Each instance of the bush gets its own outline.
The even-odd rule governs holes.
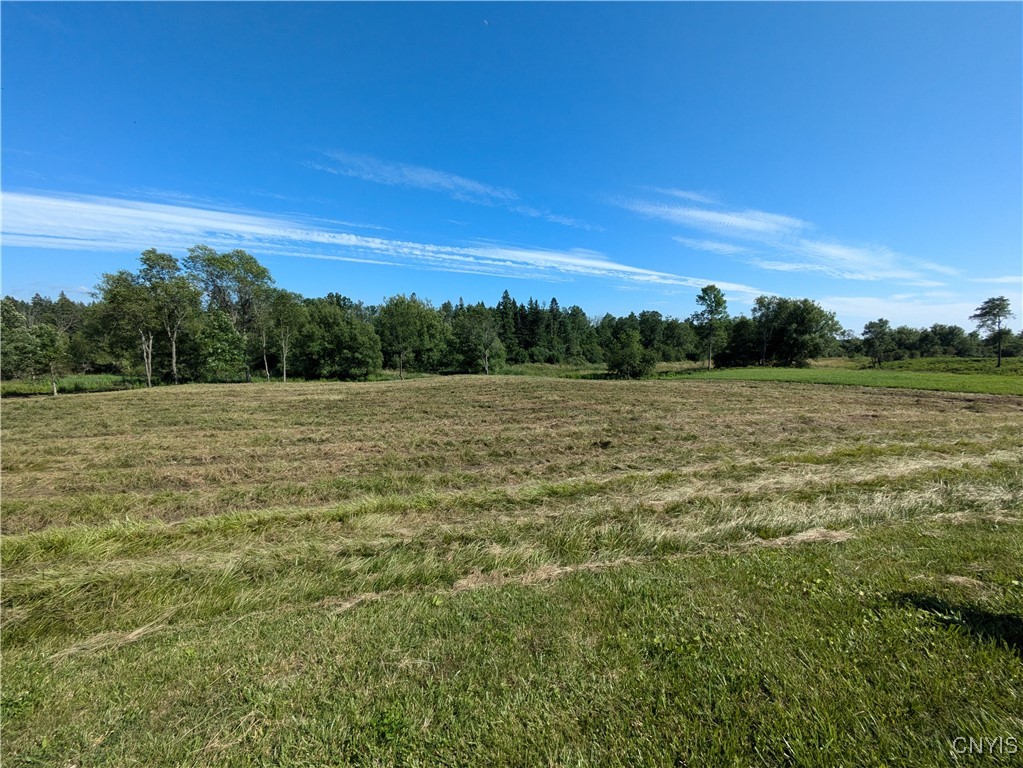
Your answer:
[[[655,354],[651,351],[643,348],[639,331],[635,329],[630,328],[623,330],[614,336],[605,352],[609,374],[617,377],[631,379],[644,377],[653,372],[657,362]]]

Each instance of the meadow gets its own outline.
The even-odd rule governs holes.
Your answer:
[[[881,765],[1015,764],[1023,741],[1023,398],[1014,395],[687,377],[631,382],[518,376],[432,377],[399,382],[201,385],[2,401],[2,756],[4,765]],[[983,756],[957,753],[958,738],[1003,740]]]
[[[122,390],[143,387],[145,381],[113,374],[79,374],[59,377],[56,382],[58,392],[63,394]],[[0,382],[0,394],[4,397],[17,397],[43,395],[52,395],[52,384],[48,377],[40,377],[34,380],[24,379],[13,379]]]
[[[933,391],[1023,395],[1023,373],[997,373],[993,372],[975,373],[950,372],[944,369],[934,370],[885,367],[878,369],[802,368],[750,367],[746,368],[694,371],[688,374],[700,378],[721,379],[743,381],[770,381],[853,386],[858,386],[929,390]]]
[[[806,368],[760,366],[706,369],[703,363],[690,361],[658,363],[651,378],[665,379],[688,377],[746,381],[782,382],[865,387],[877,387],[985,394],[1009,394],[1023,396],[1023,358],[1005,358],[1002,367],[996,367],[993,358],[936,357],[888,362],[877,368],[871,367],[867,358],[827,358],[814,361]],[[601,379],[608,378],[606,368],[600,365],[561,365],[524,364],[506,367],[502,374],[577,379]]]

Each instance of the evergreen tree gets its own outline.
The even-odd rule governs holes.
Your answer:
[[[516,325],[518,305],[506,289],[496,307],[496,314],[497,330],[499,338],[506,351],[507,361],[514,364],[526,362],[526,357],[520,345]]]

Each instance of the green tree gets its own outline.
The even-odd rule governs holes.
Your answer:
[[[891,357],[896,360],[900,360],[919,357],[919,352],[922,334],[921,330],[913,328],[909,326],[902,325],[892,329],[892,350]]]
[[[128,338],[129,344],[125,344],[122,338],[122,330],[118,325],[109,323],[109,309],[103,301],[95,301],[84,308],[79,325],[72,334],[70,340],[70,353],[74,362],[75,369],[83,373],[90,372],[119,373],[123,376],[132,369],[132,363],[137,353],[134,337]]]
[[[142,282],[139,276],[125,270],[116,273],[103,275],[97,290],[103,305],[103,324],[113,332],[119,346],[133,346],[140,351],[146,379],[147,387],[152,387],[153,371],[153,351],[155,336],[162,326],[157,305],[153,295]]]
[[[337,378],[344,380],[364,380],[381,370],[383,363],[383,358],[380,339],[372,324],[353,313],[345,313],[343,322],[340,328],[340,336],[337,351],[335,374]]]
[[[295,343],[298,370],[308,379],[331,378],[346,380],[363,379],[380,370],[383,360],[380,340],[372,325],[351,309],[343,309],[335,302],[325,299],[313,299],[305,303],[307,321]]]
[[[139,280],[150,292],[156,314],[168,338],[170,352],[172,377],[175,384],[180,383],[178,367],[178,337],[187,324],[198,315],[200,308],[200,291],[191,278],[185,275],[178,260],[173,255],[159,252],[153,247],[142,253]]]
[[[58,393],[57,383],[60,376],[67,373],[71,360],[68,350],[68,338],[67,334],[49,323],[37,323],[31,328],[31,333],[35,340],[36,371],[47,373],[51,383],[52,393],[55,397]]]
[[[2,362],[2,374],[5,379],[30,377],[35,375],[37,356],[37,340],[28,327],[28,318],[18,309],[18,302],[10,297],[5,297],[2,301],[2,321],[0,321],[0,362]]]
[[[496,307],[498,331],[500,339],[506,351],[506,358],[511,363],[522,363],[527,361],[527,356],[520,346],[517,325],[518,305],[506,289]]]
[[[482,370],[486,376],[490,374],[492,366],[498,366],[505,361],[505,348],[499,336],[497,321],[492,311],[480,303],[462,309],[456,313],[452,323],[455,350],[461,358],[461,366],[463,370],[474,372]]]
[[[641,342],[644,348],[651,351],[656,351],[660,357],[660,348],[662,341],[664,325],[663,317],[659,311],[644,310],[639,313],[638,319]]]
[[[397,361],[400,379],[404,379],[404,372],[410,363],[426,370],[435,362],[443,351],[445,331],[439,314],[413,294],[409,297],[402,295],[392,296],[380,309],[376,319],[376,328],[382,344],[384,356]]]
[[[287,383],[287,370],[288,356],[296,336],[302,329],[307,321],[307,312],[299,294],[280,289],[273,289],[268,299],[269,315],[269,327],[275,338],[281,355],[280,360],[283,379]]]
[[[781,297],[773,296],[760,296],[755,299],[752,315],[759,341],[760,365],[767,365],[769,358],[769,349],[774,331],[781,314]]]
[[[664,324],[661,336],[662,342],[662,359],[672,361],[680,361],[697,353],[699,343],[694,329],[690,321],[673,318],[668,318]]]
[[[565,327],[566,351],[566,361],[573,364],[590,363],[597,363],[603,360],[595,327],[581,307],[573,304],[568,311],[562,313]]]
[[[893,333],[889,321],[883,318],[865,324],[862,335],[863,351],[871,358],[872,364],[876,367],[892,357],[895,347]]]
[[[38,311],[42,305],[52,310],[54,302],[34,301],[36,309],[35,321],[30,327],[26,315],[19,310],[19,302],[6,296],[0,307],[0,356],[3,366],[2,372],[3,378],[34,378],[44,374],[50,379],[53,396],[58,394],[57,383],[59,377],[70,370],[72,359],[69,353],[69,338],[65,328],[57,327],[53,322],[56,318],[52,312],[44,314]]]
[[[263,364],[264,376],[268,383],[271,379],[269,359],[273,334],[272,308],[273,294],[276,289],[270,286],[266,286],[259,289],[253,305],[253,313],[247,339],[247,351],[251,357],[260,357]]]
[[[980,329],[988,331],[990,335],[988,341],[997,344],[997,367],[1001,367],[1004,333],[1003,324],[1009,319],[1016,316],[1011,312],[1010,302],[1005,296],[988,298],[970,317]]]
[[[32,318],[31,325],[39,322],[51,324],[59,331],[66,334],[70,334],[80,322],[85,305],[70,300],[62,290],[55,301],[37,294],[33,297],[31,310]]]
[[[731,322],[727,344],[718,356],[718,360],[722,365],[733,366],[746,366],[755,364],[762,359],[761,335],[756,321],[741,314]]]
[[[769,360],[782,366],[805,366],[809,360],[824,356],[836,346],[836,337],[841,331],[841,327],[833,313],[828,312],[815,302],[808,299],[781,299],[770,301],[770,311],[767,315],[770,355],[762,346],[761,361]],[[762,340],[764,335],[762,330],[760,336]]]
[[[652,372],[656,364],[656,356],[652,351],[644,348],[639,330],[623,323],[613,335],[605,351],[605,356],[609,373],[614,376],[631,379],[640,378]]]
[[[188,255],[184,260],[185,267],[201,287],[206,298],[206,310],[222,312],[226,315],[237,334],[244,338],[245,346],[267,348],[262,343],[265,326],[260,323],[266,318],[265,302],[274,281],[268,269],[259,263],[252,255],[241,249],[220,253],[207,245],[198,245],[189,249]],[[251,374],[250,359],[243,354],[244,369],[247,380]]]
[[[706,351],[707,366],[708,370],[712,367],[713,351],[716,346],[722,346],[727,338],[727,330],[728,316],[726,299],[720,289],[715,285],[711,284],[704,287],[696,299],[697,304],[702,308],[692,316],[693,323]]]
[[[968,333],[961,327],[954,325],[934,324],[929,328],[921,332],[919,343],[920,354],[925,357],[946,356],[954,356],[967,357],[976,356],[978,351],[978,337],[976,332]]]
[[[206,381],[232,380],[246,371],[245,350],[245,339],[237,330],[226,312],[214,309],[206,313],[204,320],[197,334],[197,341],[201,363],[201,376]]]

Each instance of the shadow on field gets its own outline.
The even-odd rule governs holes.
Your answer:
[[[1006,646],[1017,655],[1023,657],[1023,619],[1020,615],[1009,613],[995,613],[964,604],[951,603],[937,597],[916,593],[901,593],[893,596],[893,601],[900,606],[914,608],[927,612],[944,625],[951,627],[960,627],[971,635],[985,639],[993,639]]]

